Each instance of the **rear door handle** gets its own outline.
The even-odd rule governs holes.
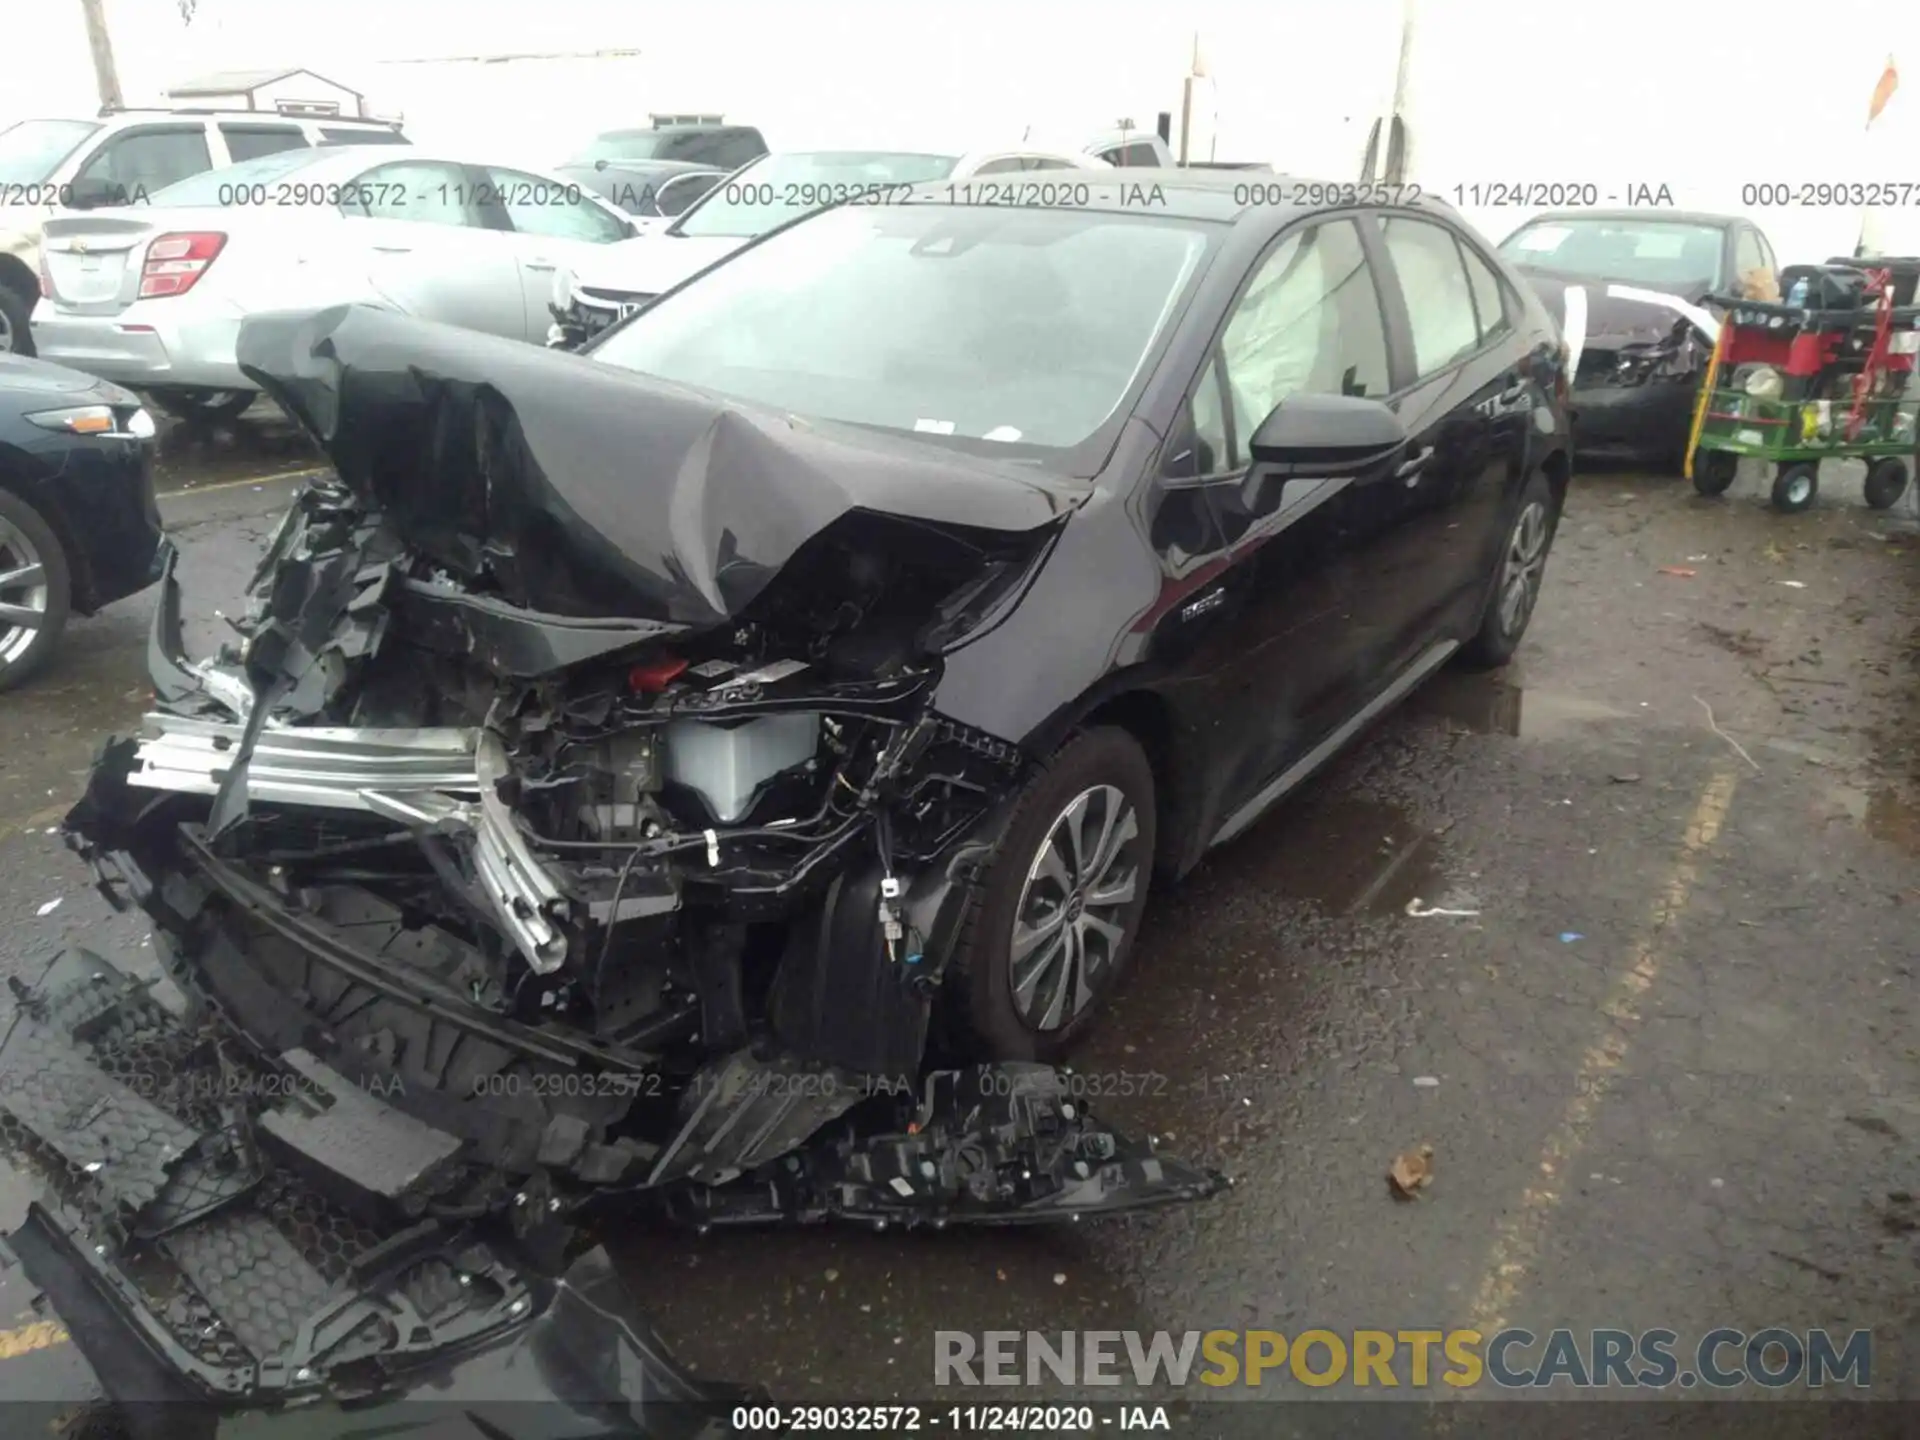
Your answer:
[[[542,257],[533,257],[524,261],[526,268],[536,271],[553,271],[556,267],[556,262]]]
[[[1417,482],[1419,476],[1434,455],[1434,447],[1429,445],[1424,447],[1414,456],[1401,464],[1395,471],[1395,477],[1405,480],[1410,487]]]

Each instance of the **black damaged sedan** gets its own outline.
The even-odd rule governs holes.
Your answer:
[[[180,649],[178,584],[167,576],[151,649],[158,704],[140,733],[108,743],[66,830],[107,891],[148,912],[159,958],[189,1006],[176,1016],[102,956],[66,956],[28,997],[0,1052],[0,1107],[71,1161],[88,1208],[37,1207],[14,1248],[90,1295],[200,1394],[270,1400],[405,1393],[446,1354],[470,1377],[516,1369],[617,1399],[624,1369],[553,1356],[619,1356],[639,1329],[608,1291],[603,1258],[570,1259],[589,1205],[617,1200],[696,1227],[828,1219],[932,1227],[1089,1219],[1214,1194],[1224,1180],[1102,1123],[1057,1069],[1123,977],[1149,896],[1241,832],[1441,665],[1509,660],[1533,613],[1569,475],[1563,348],[1542,307],[1446,208],[1247,209],[1229,177],[1132,172],[1080,185],[1071,208],[997,204],[935,186],[896,206],[842,206],[795,222],[680,287],[576,356],[361,309],[248,321],[239,348],[246,371],[329,450],[337,474],[302,495],[264,556],[239,644],[194,663]],[[163,1272],[180,1304],[148,1307]]]
[[[0,691],[21,684],[49,658],[70,615],[88,615],[155,582],[166,547],[152,484],[151,455],[154,422],[131,392],[70,369],[21,356],[0,354]]]
[[[1537,292],[1569,346],[1573,434],[1580,451],[1609,451],[1635,457],[1677,472],[1684,460],[1696,397],[1711,357],[1721,321],[1704,306],[1708,296],[1755,284],[1774,286],[1778,267],[1771,245],[1758,227],[1743,217],[1643,208],[1551,212],[1534,217],[1501,242],[1500,253]]]

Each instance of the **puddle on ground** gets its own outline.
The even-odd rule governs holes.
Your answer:
[[[1506,735],[1529,739],[1552,737],[1593,722],[1628,718],[1632,712],[1562,693],[1531,690],[1507,680],[1459,672],[1445,672],[1435,677],[1409,701],[1409,712],[1448,721],[1479,733]]]
[[[1437,835],[1409,821],[1401,811],[1387,804],[1344,795],[1328,797],[1295,811],[1284,826],[1289,841],[1309,838],[1311,843],[1281,843],[1273,846],[1271,862],[1261,865],[1262,879],[1279,897],[1307,903],[1333,915],[1377,915],[1401,912],[1412,899],[1437,892],[1440,857]],[[1245,853],[1252,853],[1261,843],[1254,840]]]

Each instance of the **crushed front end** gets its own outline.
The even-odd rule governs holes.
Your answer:
[[[649,496],[628,470],[601,496],[562,475],[559,456],[595,475],[619,468],[561,424],[558,443],[536,423],[542,386],[594,387],[574,363],[517,346],[483,384],[392,318],[347,311],[305,322],[291,361],[256,374],[331,450],[339,473],[304,490],[259,565],[237,643],[197,663],[182,650],[177,580],[166,575],[149,653],[158,704],[139,735],[108,741],[66,831],[111,900],[145,910],[176,1007],[96,957],[68,955],[23,1001],[0,1070],[56,1078],[46,1095],[23,1081],[0,1094],[20,1142],[44,1153],[79,1207],[47,1202],[35,1220],[205,1393],[381,1390],[423,1356],[498,1344],[548,1308],[596,1206],[641,1206],[696,1226],[842,1218],[878,1226],[1049,1222],[1205,1197],[1225,1183],[1096,1121],[1045,1066],[991,1062],[941,1047],[935,1007],[981,870],[1029,762],[1018,746],[945,720],[932,705],[943,644],[1015,596],[1057,530],[1043,501],[1009,487],[1001,513],[896,514],[868,501],[918,490],[807,479],[859,470],[735,415],[649,394],[655,438],[683,429],[668,483]],[[618,529],[652,522],[673,541],[651,552]]]

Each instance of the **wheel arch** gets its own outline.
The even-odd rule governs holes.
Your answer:
[[[42,297],[37,274],[18,253],[0,252],[0,288],[10,289],[36,303]]]
[[[1095,700],[1062,735],[1108,726],[1119,728],[1131,736],[1144,752],[1154,778],[1156,827],[1155,870],[1168,879],[1176,878],[1190,868],[1193,784],[1189,769],[1191,762],[1190,751],[1180,742],[1180,728],[1172,706],[1159,692],[1149,688],[1133,688],[1110,694]]]
[[[69,576],[69,608],[71,613],[82,616],[91,615],[98,607],[95,602],[96,590],[88,556],[78,543],[75,529],[62,506],[49,501],[36,487],[22,483],[6,469],[0,467],[0,488],[35,511],[48,527],[62,548]]]

